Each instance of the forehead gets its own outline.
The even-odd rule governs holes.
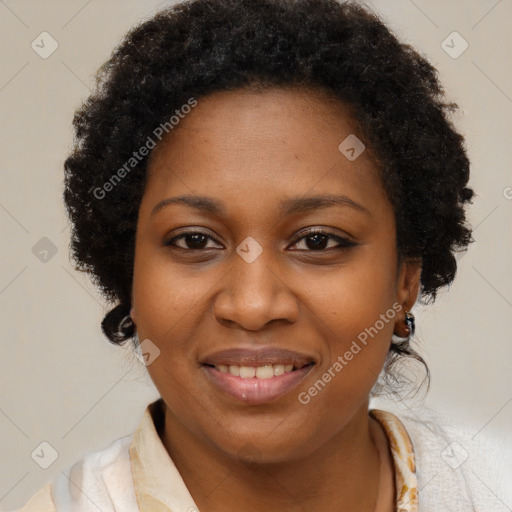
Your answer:
[[[320,89],[279,87],[260,90],[246,89],[216,92],[199,99],[195,108],[184,116],[174,117],[175,124],[153,152],[149,168],[155,168],[154,162],[160,155],[173,152],[184,144],[186,138],[193,138],[192,142],[208,150],[214,148],[219,151],[229,146],[229,151],[255,149],[262,156],[272,150],[286,154],[287,148],[295,149],[298,157],[305,152],[311,153],[311,145],[317,145],[320,153],[330,142],[333,150],[338,150],[340,136],[354,134],[359,131],[347,105]],[[272,144],[258,147],[258,143],[264,142]],[[306,148],[304,145],[305,139],[309,139]],[[367,155],[362,160],[370,160]]]
[[[316,90],[277,88],[260,91],[244,90],[218,92],[197,100],[197,106],[184,116],[153,152],[149,161],[147,194],[155,201],[162,195],[183,194],[213,195],[226,198],[235,193],[248,195],[245,200],[270,203],[273,199],[311,193],[345,193],[357,202],[374,203],[386,201],[377,166],[369,148],[363,146],[357,124],[343,103]],[[354,147],[355,151],[346,153],[347,145]]]

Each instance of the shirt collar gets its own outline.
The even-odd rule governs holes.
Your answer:
[[[159,433],[164,423],[164,403],[162,397],[147,406],[142,419],[134,434],[129,450],[136,497],[141,512],[200,512],[188,490],[180,474],[162,442]],[[396,416],[386,411],[372,409],[369,414],[381,424],[388,439],[394,464],[397,501],[396,512],[418,512],[418,497],[415,458],[412,443],[404,426]]]
[[[134,434],[129,451],[136,497],[141,512],[198,512],[198,508],[190,494],[180,474],[162,442],[157,430],[163,425],[164,413],[164,403],[162,397],[147,406],[142,419]]]
[[[418,512],[418,495],[415,457],[412,443],[407,431],[401,421],[393,414],[387,411],[373,409],[368,413],[380,423],[387,437],[391,452],[395,470],[396,499],[396,512]]]

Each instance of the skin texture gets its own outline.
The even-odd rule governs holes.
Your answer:
[[[148,179],[138,217],[131,315],[141,340],[150,339],[161,353],[147,368],[166,405],[163,441],[201,511],[247,511],[337,510],[374,511],[379,482],[378,446],[386,452],[385,439],[367,412],[370,392],[384,364],[393,332],[404,337],[404,315],[417,299],[421,269],[419,262],[398,262],[393,206],[386,196],[368,147],[355,161],[350,161],[337,149],[342,140],[358,131],[345,106],[311,90],[273,89],[265,91],[222,91],[198,100],[198,105],[154,151],[148,166]],[[314,358],[317,363],[298,388],[272,402],[250,406],[228,396],[211,385],[199,363],[206,355],[229,348],[269,345],[302,352]],[[296,399],[327,371],[364,329],[372,326],[396,302],[403,307],[307,406]],[[344,194],[368,211],[337,205],[282,217],[278,205],[285,199],[324,194]],[[226,212],[219,216],[176,203],[150,214],[161,200],[182,195],[207,196],[223,203]],[[318,250],[304,229],[317,227],[358,244],[338,251],[339,240],[327,237]],[[254,262],[248,264],[235,250],[250,235],[264,250]],[[200,231],[211,237],[196,243],[189,237],[165,243],[186,231]],[[392,465],[388,457],[383,485],[392,486]],[[394,510],[391,499],[378,510]]]

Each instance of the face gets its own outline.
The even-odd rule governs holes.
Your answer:
[[[338,148],[350,134],[362,138],[343,104],[306,90],[275,89],[263,91],[219,92],[198,100],[198,104],[155,149],[148,165],[148,180],[139,213],[136,240],[132,313],[140,341],[150,348],[149,374],[167,405],[166,419],[202,442],[232,457],[251,457],[246,447],[257,446],[258,458],[270,461],[291,460],[315,451],[331,439],[356,428],[367,414],[368,396],[384,364],[394,330],[416,299],[419,281],[419,266],[397,263],[396,232],[393,208],[386,195],[368,147],[360,154]]]

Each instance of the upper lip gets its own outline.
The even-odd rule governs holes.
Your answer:
[[[299,368],[315,362],[314,357],[280,348],[269,348],[254,349],[234,348],[216,352],[204,358],[201,363],[215,366],[218,365],[224,365],[228,366],[232,365],[253,367],[265,365],[288,365],[292,364],[295,368]]]

